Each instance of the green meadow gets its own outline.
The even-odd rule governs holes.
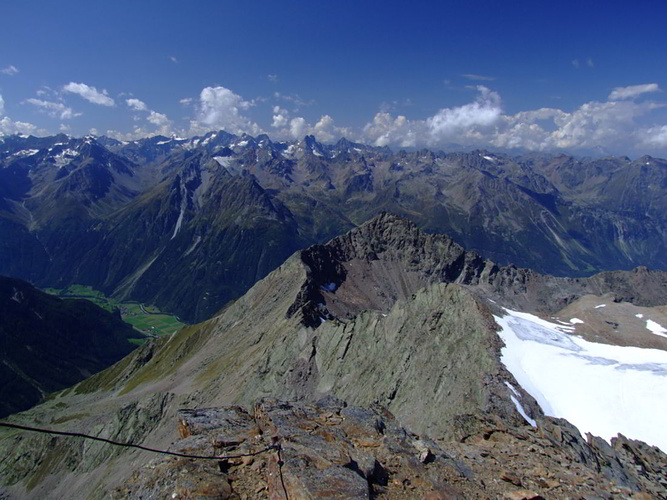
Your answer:
[[[110,312],[120,309],[122,320],[132,325],[137,330],[147,336],[159,336],[173,333],[185,326],[176,316],[161,312],[155,305],[146,305],[133,301],[120,301],[106,297],[103,293],[88,286],[75,284],[63,289],[47,288],[43,291],[64,299],[73,298],[82,298],[90,301]],[[134,343],[141,344],[143,339],[134,339]]]

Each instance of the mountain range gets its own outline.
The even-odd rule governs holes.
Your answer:
[[[646,156],[633,161],[625,157],[582,159],[564,155],[508,155],[483,151],[452,153],[427,151],[397,151],[354,143],[343,139],[332,145],[320,144],[311,135],[297,142],[272,142],[268,136],[237,136],[220,131],[189,139],[157,136],[132,142],[89,136],[77,139],[63,134],[51,137],[6,136],[0,139],[0,231],[7,236],[0,241],[0,274],[21,278],[40,286],[62,287],[74,283],[90,285],[108,295],[152,303],[190,322],[205,320],[236,299],[298,249],[325,242],[386,210],[411,218],[425,232],[444,233],[502,266],[512,264],[559,276],[587,276],[600,271],[633,268],[640,265],[667,270],[667,221],[667,161]]]

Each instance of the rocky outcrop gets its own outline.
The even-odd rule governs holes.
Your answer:
[[[540,274],[534,271],[513,266],[501,267],[472,251],[467,251],[446,235],[423,233],[410,220],[386,212],[323,245],[315,245],[299,253],[308,271],[308,278],[288,313],[290,317],[298,308],[303,312],[304,324],[313,327],[319,325],[321,317],[351,318],[363,310],[371,309],[385,311],[393,305],[397,299],[406,299],[428,283],[441,282],[464,285],[481,297],[501,302],[504,306],[521,310],[551,313],[558,311],[577,298],[587,294],[603,295],[611,292],[617,301],[625,301],[644,306],[653,306],[667,303],[667,271],[651,271],[642,266],[632,271],[604,272],[588,278],[563,278]]]
[[[408,431],[385,409],[377,405],[367,408],[351,406],[335,398],[327,398],[311,404],[291,403],[270,399],[262,400],[249,412],[240,407],[229,407],[179,411],[180,439],[171,450],[192,455],[218,456],[220,460],[202,460],[183,458],[156,458],[133,474],[129,481],[115,490],[113,498],[217,498],[321,499],[374,498],[482,499],[597,498],[667,498],[667,456],[656,449],[620,436],[610,445],[592,437],[587,444],[570,424],[563,420],[545,419],[537,430],[527,426],[508,426],[498,419],[469,417],[468,424],[474,421],[474,433],[464,433],[455,441],[435,441]]]

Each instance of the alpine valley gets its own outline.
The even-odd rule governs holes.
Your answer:
[[[189,139],[157,136],[125,144],[105,137],[74,138],[64,135],[40,138],[13,135],[0,140],[0,274],[25,279],[40,287],[60,288],[75,283],[89,285],[110,296],[153,304],[190,322],[207,319],[281,264],[293,251],[327,241],[385,210],[408,217],[425,231],[448,234],[467,249],[474,249],[501,265],[512,264],[559,276],[585,276],[604,270],[630,269],[640,265],[667,270],[667,161],[645,156],[633,161],[623,156],[594,159],[532,154],[518,157],[486,152],[450,153],[426,151],[399,152],[352,143],[343,139],[332,145],[319,144],[311,135],[298,142],[272,142],[268,136],[236,136],[220,131]]]
[[[667,161],[649,157],[581,159],[563,155],[510,155],[486,151],[461,153],[393,151],[349,142],[323,145],[310,136],[292,143],[219,131],[189,139],[159,136],[128,143],[102,138],[4,136],[0,145],[0,272],[45,288],[84,284],[115,298],[154,304],[192,323],[172,334],[151,338],[111,366],[4,420],[12,424],[52,429],[216,460],[164,455],[90,440],[9,429],[0,431],[0,498],[191,498],[240,499],[427,498],[432,499],[667,498],[667,383]],[[11,279],[4,301],[32,321],[24,329],[42,329],[37,290]],[[42,339],[5,335],[25,358]]]

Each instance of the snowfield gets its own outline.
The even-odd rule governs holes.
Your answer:
[[[552,323],[530,314],[504,309],[508,313],[503,317],[493,316],[501,329],[498,333],[506,345],[501,351],[501,360],[525,391],[533,396],[546,415],[565,418],[574,424],[584,436],[587,431],[608,440],[620,432],[627,437],[641,440],[667,451],[667,427],[663,424],[667,411],[667,351],[593,343],[568,333],[572,328]]]

